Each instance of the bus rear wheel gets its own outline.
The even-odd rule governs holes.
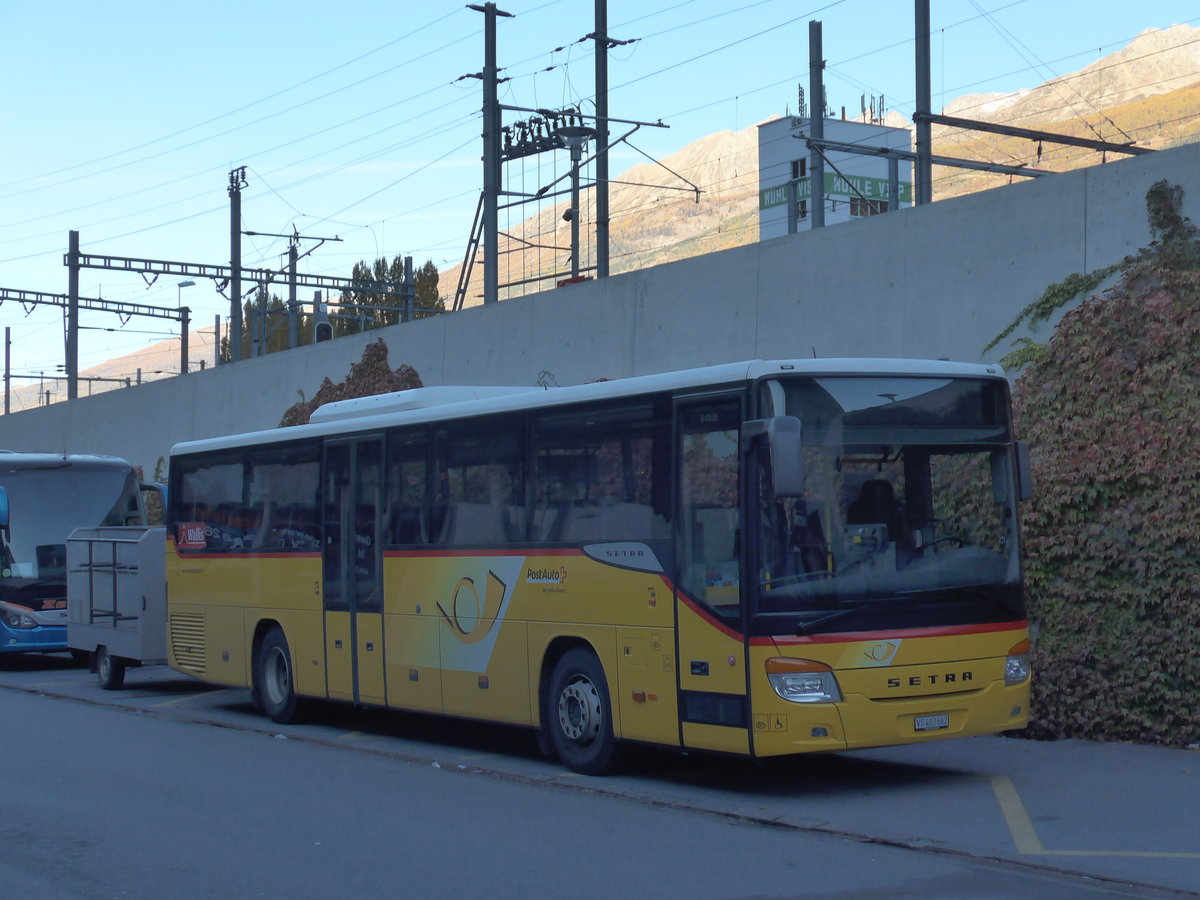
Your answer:
[[[543,727],[548,731],[550,742],[559,759],[570,769],[581,774],[598,775],[611,771],[618,762],[618,747],[614,736],[609,692],[601,664],[593,652],[577,646],[567,651],[555,666],[550,680],[543,717]]]
[[[273,721],[280,724],[296,722],[300,718],[301,702],[294,689],[293,667],[287,640],[281,628],[274,626],[264,637],[257,653],[253,691],[261,702],[263,712]]]

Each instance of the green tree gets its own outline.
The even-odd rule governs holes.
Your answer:
[[[401,291],[397,289],[384,294],[376,294],[371,305],[387,307],[383,310],[376,310],[372,318],[375,328],[400,323],[404,300]],[[383,257],[376,260],[373,267],[376,282],[400,285],[404,280],[404,259],[398,254],[389,265]]]
[[[403,258],[399,255],[390,263],[382,256],[369,265],[366,261],[360,261],[354,265],[350,278],[356,287],[342,293],[340,300],[340,309],[334,314],[341,318],[332,318],[335,337],[393,324],[399,321],[399,314],[396,310],[402,302],[398,291],[383,291],[383,285],[403,282]],[[378,309],[378,307],[392,307],[392,309]]]
[[[241,346],[243,359],[254,355],[262,355],[288,349],[288,321],[286,307],[281,298],[269,292],[265,285],[260,285],[243,306],[243,324]]]
[[[371,265],[361,260],[354,265],[350,278],[355,286],[341,295],[337,315],[342,317],[332,320],[334,335],[339,336],[400,323],[405,300],[399,286],[404,282],[404,257],[398,254],[390,262],[384,257],[377,258]],[[416,315],[420,317],[444,311],[444,302],[438,292],[439,272],[430,259],[413,273]],[[395,289],[385,290],[384,285],[394,285]]]
[[[440,275],[432,260],[427,260],[424,265],[414,272],[414,283],[416,314],[417,318],[440,313],[445,311],[444,299],[440,296],[438,287]]]

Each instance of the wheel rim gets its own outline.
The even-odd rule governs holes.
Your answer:
[[[591,680],[581,675],[576,675],[566,685],[560,695],[558,705],[559,723],[563,734],[571,740],[581,744],[590,744],[599,734],[602,721],[602,709],[598,690]]]
[[[290,673],[287,660],[280,648],[274,647],[268,651],[264,664],[264,679],[267,696],[272,705],[279,705],[286,701],[290,691]]]
[[[111,658],[107,652],[103,651],[98,654],[99,658],[97,664],[99,674],[102,679],[107,680],[111,677]]]

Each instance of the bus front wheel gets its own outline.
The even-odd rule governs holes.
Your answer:
[[[609,692],[602,667],[597,657],[588,649],[577,647],[567,651],[555,666],[550,680],[542,726],[549,732],[550,742],[559,759],[572,770],[581,774],[598,775],[611,771],[617,762],[617,743],[614,737]]]
[[[106,690],[118,690],[122,688],[125,676],[126,666],[122,658],[111,655],[106,646],[100,645],[95,652],[96,656],[95,667],[101,687]]]
[[[294,690],[293,668],[288,644],[282,629],[276,626],[266,634],[260,646],[256,661],[254,685],[253,691],[261,702],[263,711],[272,721],[283,725],[299,720],[301,703]]]

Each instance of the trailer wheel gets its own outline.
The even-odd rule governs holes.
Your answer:
[[[257,653],[253,691],[261,701],[264,713],[273,721],[281,725],[299,721],[302,707],[300,699],[295,693],[293,667],[287,640],[281,628],[275,625],[264,637]]]
[[[101,687],[106,690],[120,690],[123,686],[126,669],[126,665],[123,659],[110,654],[106,646],[100,645],[95,652],[95,667]]]
[[[612,770],[618,761],[618,746],[614,736],[609,693],[601,664],[593,652],[580,646],[567,651],[555,666],[550,680],[543,723],[555,752],[563,763],[575,772],[591,775],[600,775]]]

